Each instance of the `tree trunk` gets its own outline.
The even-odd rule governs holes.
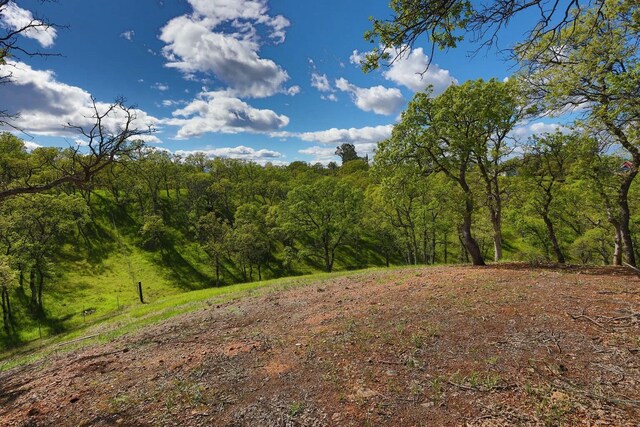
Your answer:
[[[443,234],[443,246],[444,264],[447,264],[448,262],[448,233],[445,231]]]
[[[216,256],[215,259],[215,263],[216,281],[216,287],[219,287],[220,285],[220,261],[218,256]]]
[[[622,266],[622,237],[619,223],[615,222],[613,224],[615,232],[614,239],[614,245],[613,258],[612,262],[614,266]]]
[[[465,211],[463,215],[463,221],[460,228],[460,233],[462,242],[472,261],[473,265],[478,266],[484,266],[485,264],[482,254],[477,242],[473,237],[471,231],[472,222],[473,204],[470,193],[465,190]]]
[[[620,187],[618,195],[618,203],[620,210],[620,232],[624,253],[625,261],[632,266],[636,267],[635,255],[633,247],[633,242],[630,227],[630,216],[631,218],[630,209],[628,203],[628,192],[633,179],[637,173],[637,171],[630,172]]]
[[[1,303],[2,309],[3,323],[5,331],[8,335],[10,334],[9,317],[9,310],[7,306],[7,302],[8,296],[6,286],[2,286],[1,291]]]
[[[550,239],[552,246],[554,252],[558,263],[563,264],[565,263],[565,258],[562,252],[558,242],[552,222],[546,213],[542,213],[542,217],[547,229],[549,239]]]
[[[501,214],[499,206],[496,208],[490,207],[491,220],[493,229],[494,256],[494,260],[498,261],[502,259],[502,242],[501,219]]]
[[[34,310],[37,306],[37,294],[36,277],[36,273],[35,269],[32,268],[30,271],[30,277],[29,284],[31,295],[31,305]]]
[[[324,247],[324,254],[325,268],[327,272],[331,272],[332,270],[332,261],[331,261],[329,245],[326,241]]]
[[[43,308],[43,291],[44,275],[41,269],[39,267],[38,269],[38,274],[39,278],[38,283],[38,307],[41,312],[42,312]]]

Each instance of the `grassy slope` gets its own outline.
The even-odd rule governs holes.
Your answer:
[[[52,275],[45,281],[44,302],[46,318],[38,320],[27,309],[29,296],[28,285],[24,291],[17,290],[12,298],[14,302],[14,313],[18,326],[17,337],[10,340],[0,332],[0,352],[18,343],[30,342],[41,338],[72,331],[116,315],[119,311],[138,304],[137,282],[142,281],[145,301],[152,302],[163,300],[171,301],[170,297],[189,291],[204,289],[212,285],[214,274],[207,256],[192,239],[167,200],[163,203],[164,215],[169,221],[172,244],[155,252],[142,249],[139,245],[139,222],[135,218],[136,214],[115,205],[109,196],[97,192],[92,199],[92,222],[86,226],[86,239],[78,237],[77,241],[67,243],[52,266]],[[371,248],[369,243],[363,242],[359,261],[353,250],[346,248],[340,251],[335,264],[335,270],[350,270],[370,265],[380,265],[384,262]],[[311,260],[295,264],[293,272],[286,272],[276,263],[263,271],[263,279],[286,275],[314,274],[322,271],[322,265]],[[229,265],[224,265],[223,280],[226,284],[241,282],[241,274]],[[253,278],[257,281],[257,270]]]
[[[93,315],[74,320],[73,329],[41,340],[33,341],[22,347],[15,349],[7,349],[0,353],[0,372],[25,364],[94,344],[108,342],[117,337],[183,313],[197,310],[247,296],[257,292],[271,292],[309,284],[332,277],[343,277],[360,274],[359,270],[340,273],[318,273],[301,277],[274,279],[266,281],[231,285],[219,288],[211,288],[188,292],[174,293],[173,295],[155,299],[145,304],[137,303],[119,307],[112,307],[112,311],[103,316]],[[99,295],[92,300],[96,301],[109,301],[106,297]],[[132,292],[123,292],[123,296],[128,294],[133,301],[138,297]],[[157,288],[156,295],[163,290]]]

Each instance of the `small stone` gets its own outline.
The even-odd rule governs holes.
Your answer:
[[[429,408],[433,408],[435,405],[435,403],[431,401],[429,401],[421,404],[422,407],[427,409]]]
[[[558,391],[554,391],[551,396],[551,400],[554,401],[559,402],[568,400],[568,395],[562,392]]]

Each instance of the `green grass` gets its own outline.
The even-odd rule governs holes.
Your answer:
[[[0,371],[5,371],[15,367],[45,359],[58,354],[67,352],[95,344],[110,342],[116,338],[136,331],[146,326],[157,323],[181,314],[203,309],[215,309],[215,306],[232,300],[266,292],[279,291],[295,287],[312,285],[330,278],[362,275],[381,270],[388,271],[387,269],[376,268],[367,270],[333,273],[319,273],[311,275],[232,285],[219,288],[212,288],[180,293],[154,300],[146,304],[130,304],[112,312],[107,316],[88,318],[86,324],[82,321],[77,322],[77,327],[73,330],[40,340],[34,341],[16,349],[10,349],[0,352]],[[413,267],[397,267],[392,270]],[[85,337],[91,338],[73,341]]]
[[[116,204],[108,193],[99,191],[92,198],[92,220],[85,225],[83,235],[71,236],[50,264],[44,284],[43,300],[44,314],[35,313],[31,307],[28,283],[21,289],[16,287],[11,294],[16,333],[9,335],[0,330],[0,356],[31,348],[44,340],[61,334],[67,336],[94,324],[119,316],[138,306],[137,282],[142,282],[145,301],[154,306],[162,301],[173,301],[167,304],[177,304],[185,292],[210,288],[214,283],[214,272],[208,257],[199,244],[193,241],[192,231],[185,226],[186,221],[179,221],[174,205],[164,200],[166,222],[172,224],[166,244],[154,252],[140,248],[140,213]],[[373,265],[382,265],[383,261],[375,256],[370,243],[364,238],[358,253],[348,248],[339,248],[334,270],[354,270]],[[308,258],[300,259],[288,270],[281,265],[277,258],[262,270],[263,280],[272,280],[277,277],[316,274],[323,269],[322,263]],[[233,284],[242,281],[242,274],[228,263],[223,265],[222,282],[225,294],[241,288]],[[250,288],[263,285],[253,283],[246,285]],[[252,279],[257,280],[257,270]],[[276,253],[283,248],[277,246]],[[195,296],[186,296],[187,300]]]

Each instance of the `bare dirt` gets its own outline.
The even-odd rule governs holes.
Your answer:
[[[308,286],[254,296],[180,316],[100,346],[95,346],[0,374],[0,426],[203,426],[555,426],[640,426],[640,279],[627,270],[616,268],[532,268],[522,265],[502,265],[482,268],[458,267],[419,268],[365,273],[318,282]]]

